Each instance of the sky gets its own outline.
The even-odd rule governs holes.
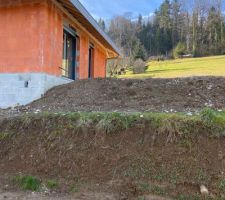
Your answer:
[[[136,18],[140,13],[145,17],[151,16],[154,11],[159,7],[163,0],[79,0],[92,15],[94,18],[98,20],[100,18],[107,19],[105,20],[110,19],[115,16],[118,15],[122,15],[126,13],[132,13],[132,18]]]

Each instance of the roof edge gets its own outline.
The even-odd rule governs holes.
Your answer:
[[[122,55],[119,49],[112,40],[101,28],[97,22],[91,15],[87,10],[81,3],[79,0],[70,0],[70,1],[79,11],[88,21],[96,30],[96,31],[100,33],[101,35],[109,44],[120,57]]]

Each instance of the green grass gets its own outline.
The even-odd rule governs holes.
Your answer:
[[[225,179],[221,179],[223,180],[220,180],[219,185],[219,187],[220,191],[225,192]]]
[[[31,176],[20,176],[22,175],[15,177],[14,180],[16,184],[17,184],[24,190],[39,191],[41,187],[41,182],[38,178]]]
[[[53,180],[48,180],[46,184],[47,188],[52,189],[59,187],[58,186],[58,185],[57,181]]]
[[[159,113],[155,112],[133,113],[122,113],[116,112],[100,113],[96,112],[90,113],[84,113],[80,112],[72,113],[59,113],[55,114],[49,113],[41,113],[38,115],[27,115],[21,118],[17,118],[18,122],[25,128],[31,126],[29,125],[35,121],[41,123],[41,127],[43,125],[50,130],[53,135],[58,136],[62,135],[65,131],[65,128],[72,131],[82,130],[84,128],[90,128],[109,134],[115,134],[133,127],[138,123],[144,123],[144,121],[148,121],[150,127],[159,133],[169,132],[172,133],[179,133],[182,135],[187,135],[190,133],[196,133],[197,127],[201,124],[210,131],[209,132],[215,136],[219,136],[224,133],[225,129],[225,111],[220,112],[212,109],[206,108],[199,113],[195,113],[191,116],[189,116],[184,113]],[[45,121],[48,122],[46,127]]]
[[[122,75],[118,77],[123,78],[151,78],[149,77],[156,78],[169,78],[180,77],[201,76],[225,76],[225,56],[215,56],[211,57],[197,58],[179,59],[167,61],[159,61],[161,62],[154,61],[149,63],[149,66],[147,71],[143,74],[133,74],[133,72],[132,71],[128,71],[126,75]]]
[[[2,140],[6,139],[9,135],[9,134],[4,132],[0,132],[0,140]]]

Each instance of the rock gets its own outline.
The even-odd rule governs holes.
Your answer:
[[[207,188],[205,187],[207,186],[201,185],[200,187],[200,191],[201,195],[208,196],[209,194],[209,192]]]

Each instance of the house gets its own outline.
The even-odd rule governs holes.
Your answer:
[[[77,79],[86,79],[102,77],[106,77],[106,63],[107,59],[118,57],[120,54],[118,49],[112,41],[91,16],[78,0],[0,0],[0,96],[0,108],[18,105],[25,105],[39,98],[49,89],[55,86],[68,83]]]

